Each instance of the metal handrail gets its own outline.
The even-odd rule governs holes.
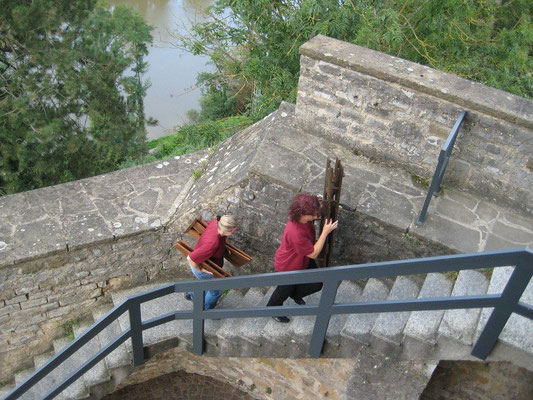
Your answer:
[[[518,301],[533,275],[533,250],[517,249],[435,257],[289,272],[251,275],[211,280],[179,282],[129,297],[119,304],[30,376],[20,385],[7,395],[6,400],[18,398],[126,311],[129,315],[130,327],[82,365],[42,398],[50,400],[104,358],[126,340],[131,338],[134,366],[144,364],[143,331],[174,320],[183,319],[193,319],[193,349],[198,355],[203,353],[205,319],[263,317],[279,315],[282,309],[283,315],[294,316],[315,315],[316,319],[309,347],[310,357],[320,357],[331,315],[340,314],[416,311],[494,307],[494,308],[472,351],[471,355],[484,360],[489,355],[512,312],[533,320],[533,307]],[[514,270],[501,294],[494,294],[378,301],[362,303],[335,303],[338,286],[343,280],[351,280],[465,270],[500,266],[515,266]],[[319,305],[262,307],[204,310],[204,291],[217,289],[219,290],[308,283],[323,282]],[[181,310],[148,320],[142,321],[140,304],[172,293],[194,291],[193,310]]]
[[[425,222],[427,210],[429,206],[432,197],[440,194],[442,180],[448,164],[458,133],[459,129],[462,124],[467,113],[467,111],[463,110],[457,120],[439,154],[437,166],[434,173],[426,198],[424,204],[416,222],[416,225],[420,226]]]

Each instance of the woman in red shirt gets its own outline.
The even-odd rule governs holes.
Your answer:
[[[202,268],[201,264],[209,258],[222,268],[224,261],[223,257],[226,247],[226,238],[230,236],[237,231],[237,225],[233,216],[229,215],[225,215],[211,220],[195,246],[193,251],[189,253],[187,258],[191,270],[198,280],[212,279],[214,274]],[[223,292],[219,290],[209,290],[205,292],[205,309],[211,309],[215,307],[219,298]],[[193,292],[189,292],[184,295],[187,300],[193,300]]]
[[[275,270],[279,272],[299,270],[316,267],[314,260],[320,253],[330,232],[337,228],[338,221],[333,222],[328,220],[325,221],[322,232],[319,238],[315,243],[315,229],[313,221],[319,218],[320,206],[317,196],[303,193],[297,195],[292,201],[289,207],[289,219],[283,233],[281,244],[276,251],[274,263]],[[281,306],[286,299],[290,297],[299,305],[305,305],[304,297],[321,290],[323,283],[307,283],[309,284],[287,285],[278,286],[274,291],[266,306]],[[276,322],[287,323],[291,320],[285,316],[275,316]]]

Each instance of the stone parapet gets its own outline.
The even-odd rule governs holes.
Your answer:
[[[130,236],[157,230],[166,224],[175,210],[179,195],[186,186],[192,183],[192,171],[201,167],[207,156],[206,151],[114,172],[81,180],[12,195],[0,197],[0,268],[10,265],[80,249],[100,243],[117,241]]]
[[[28,356],[49,349],[53,339],[64,334],[62,327],[89,314],[92,307],[109,300],[109,294],[117,289],[138,285],[163,276],[167,279],[179,279],[179,259],[172,250],[174,235],[164,228],[182,198],[179,193],[186,192],[192,183],[192,170],[201,169],[207,155],[207,151],[197,153],[119,171],[82,180],[13,195],[0,197],[0,364],[10,366],[0,371],[0,381],[29,360]]]
[[[460,131],[444,182],[444,186],[462,188],[489,199],[494,199],[527,213],[533,212],[533,101],[529,100],[440,71],[395,57],[323,36],[318,36],[301,46],[301,69],[296,112],[301,123],[311,131],[329,136],[370,157],[394,164],[428,179],[432,176],[437,162],[438,154],[462,109],[469,111],[467,117]]]

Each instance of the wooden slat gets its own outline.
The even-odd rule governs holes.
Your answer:
[[[338,219],[341,188],[342,188],[342,179],[344,176],[344,170],[341,162],[337,157],[333,168],[329,157],[327,160],[325,177],[324,194],[322,203],[323,205],[323,213],[322,220],[320,224],[320,232],[322,232],[325,220],[328,219],[334,221]],[[321,253],[317,260],[319,261],[319,266],[324,267],[329,266],[334,242],[335,230],[328,237]]]
[[[246,253],[242,250],[226,241],[226,251],[224,257],[227,260],[235,267],[238,268],[244,265],[252,260],[252,257]],[[199,217],[193,221],[185,231],[185,233],[197,239],[199,239],[207,227],[208,223]]]
[[[217,264],[211,260],[208,259],[203,263],[201,265],[204,269],[212,273],[216,277],[228,277],[232,275],[227,271],[222,268]],[[184,257],[188,257],[189,253],[193,251],[193,248],[187,243],[181,240],[176,242],[174,246],[177,250],[179,250]]]

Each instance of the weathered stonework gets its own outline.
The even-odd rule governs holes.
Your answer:
[[[335,233],[333,264],[339,265],[529,246],[533,246],[533,220],[522,212],[531,208],[531,186],[531,172],[524,158],[530,157],[531,131],[527,114],[506,109],[487,117],[487,108],[453,98],[439,90],[422,89],[423,85],[406,79],[416,68],[402,60],[380,55],[405,68],[383,74],[341,61],[354,47],[327,46],[340,52],[335,58],[327,53],[311,58],[317,38],[302,49],[302,75],[297,107],[284,103],[280,109],[211,150],[52,187],[0,198],[0,365],[0,381],[11,378],[13,371],[32,364],[31,356],[51,349],[51,340],[63,334],[61,324],[87,316],[91,308],[108,301],[111,293],[130,286],[191,278],[188,268],[171,246],[176,239],[184,239],[183,230],[198,214],[207,220],[220,213],[234,213],[241,229],[230,239],[253,256],[253,261],[237,271],[227,266],[235,274],[271,272],[273,254],[280,241],[290,199],[299,191],[322,194],[326,159],[340,157],[345,168],[339,229]],[[470,178],[463,186],[472,190],[470,194],[448,186],[443,196],[433,200],[424,227],[413,226],[427,189],[416,183],[415,175],[428,176],[434,166],[437,152],[462,105],[473,107],[447,176],[463,179],[465,175],[455,173],[461,166]],[[475,130],[484,125],[492,127],[476,139],[484,145],[482,152],[473,151],[464,145]],[[500,197],[509,194],[504,204],[517,204],[513,210],[482,196]],[[487,157],[492,157],[495,168],[505,169],[505,175],[489,171]],[[511,97],[521,111],[532,103]],[[427,73],[437,86],[438,70]],[[474,194],[476,184],[483,195]],[[316,126],[326,135],[317,135]]]
[[[10,376],[13,371],[32,364],[31,356],[51,349],[53,339],[64,335],[62,324],[89,316],[91,308],[103,302],[110,302],[109,293],[115,290],[138,285],[153,279],[178,279],[186,275],[178,267],[180,260],[172,250],[174,235],[165,231],[165,226],[180,200],[180,192],[192,184],[192,171],[201,167],[207,156],[206,151],[195,154],[132,168],[78,181],[0,198],[0,364],[7,366],[0,373],[0,381]]]
[[[352,358],[340,359],[295,359],[200,357],[178,348],[159,354],[133,373],[127,380],[122,383],[121,387],[137,384],[174,371],[184,370],[189,373],[206,375],[227,383],[249,393],[253,398],[266,400],[279,399],[320,399],[339,400],[359,398],[371,398],[380,399],[389,398],[401,384],[404,399],[419,397],[436,364],[415,363],[408,361],[394,361],[362,352]]]
[[[533,210],[533,176],[530,165],[533,151],[533,102],[513,95],[402,59],[322,36],[317,36],[301,47],[301,70],[296,111],[299,121],[311,130],[338,140],[370,157],[391,163],[430,179],[434,171],[439,152],[462,109],[469,111],[460,131],[444,182],[445,186],[463,188],[489,199],[496,198],[500,202],[530,214]]]

